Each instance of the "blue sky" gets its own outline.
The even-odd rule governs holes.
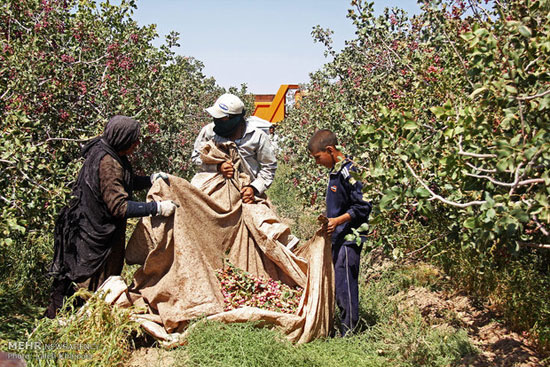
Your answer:
[[[215,78],[219,85],[226,88],[246,83],[250,92],[257,94],[272,94],[276,92],[280,84],[301,83],[309,81],[309,73],[319,69],[327,60],[324,56],[324,46],[313,41],[311,30],[316,25],[333,30],[334,49],[342,49],[345,40],[354,38],[354,26],[346,16],[350,4],[350,0],[279,0],[275,1],[259,0],[139,0],[133,18],[141,25],[156,24],[159,35],[158,46],[164,40],[164,36],[172,30],[180,33],[180,47],[175,50],[178,54],[195,57],[205,64],[204,73]],[[378,14],[386,7],[399,7],[404,9],[410,14],[419,13],[419,8],[415,0],[408,0],[393,2],[380,0],[375,2],[375,10]]]

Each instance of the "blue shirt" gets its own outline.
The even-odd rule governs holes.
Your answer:
[[[363,186],[361,182],[357,181],[351,177],[350,170],[356,171],[351,162],[347,157],[342,163],[338,170],[330,173],[326,197],[327,218],[332,218],[337,217],[346,213],[350,214],[351,220],[336,227],[332,235],[332,241],[333,245],[340,245],[344,243],[346,235],[352,233],[352,228],[358,228],[362,224],[367,222],[372,207],[371,203],[364,200],[362,190]]]

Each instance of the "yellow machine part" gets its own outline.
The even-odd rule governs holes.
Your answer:
[[[299,86],[294,84],[285,84],[281,85],[276,95],[255,95],[255,109],[253,115],[273,123],[277,123],[284,119],[285,115],[285,101],[287,92],[291,89],[299,89]]]

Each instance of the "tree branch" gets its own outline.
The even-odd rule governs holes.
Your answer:
[[[536,160],[544,150],[544,143],[539,149],[533,156],[529,162],[528,163],[524,171],[521,176],[518,177],[518,172],[520,165],[521,167],[521,162],[518,166],[518,170],[516,170],[516,178],[515,182],[518,182],[518,186],[519,184],[519,180],[523,179],[524,178],[526,173],[531,166],[533,166]],[[512,195],[517,185],[512,187],[508,195]]]
[[[420,248],[406,254],[405,253],[405,257],[408,257],[414,255],[414,254],[423,250],[428,247],[434,242],[444,237],[444,235],[442,235],[438,237],[434,239],[433,239],[430,241],[425,245]]]
[[[385,47],[389,52],[394,54],[398,59],[402,59],[399,54],[398,54],[386,44],[386,42],[381,37],[380,41],[381,40]],[[407,67],[411,73],[414,73],[414,71],[412,67],[407,63],[403,63],[405,67]],[[392,64],[391,66],[393,67],[393,63],[390,64]],[[391,62],[391,59],[390,60]]]
[[[536,230],[540,230],[544,235],[548,237],[550,235],[548,231],[545,226],[541,223],[539,222],[538,218],[534,213],[531,218],[537,225],[537,226]]]
[[[544,244],[530,243],[519,241],[518,242],[519,246],[528,247],[539,249],[550,249],[550,244]]]
[[[530,100],[542,97],[547,95],[550,94],[550,90],[548,90],[541,93],[535,95],[529,96],[520,96],[516,97],[517,100],[524,101]]]
[[[486,201],[473,201],[465,203],[459,203],[451,201],[442,197],[442,196],[438,195],[432,191],[429,187],[422,179],[418,177],[410,165],[404,159],[403,161],[410,172],[413,176],[431,195],[431,200],[436,199],[444,203],[455,207],[464,208],[476,205],[482,205],[486,203]]]
[[[66,141],[79,142],[83,142],[88,140],[90,139],[81,139],[63,138],[49,138],[45,140],[46,142],[51,141]]]
[[[507,183],[499,181],[489,176],[485,175],[480,175],[467,172],[465,172],[465,175],[469,177],[479,178],[481,179],[485,179],[496,185],[508,187],[513,187],[514,185],[514,183]]]
[[[487,20],[491,21],[491,19],[490,15],[485,8],[482,7],[478,2],[474,0],[473,2],[469,0],[468,1],[470,5],[470,8],[474,9],[472,8],[474,7],[482,11],[485,15]],[[482,20],[480,16],[479,18],[481,20]]]
[[[101,81],[102,83],[105,79],[105,77],[108,69],[108,65],[106,65],[104,69],[102,74]]]
[[[9,92],[12,90],[8,87],[4,93],[0,96],[0,100],[2,100],[8,93]]]
[[[523,175],[521,177],[519,173],[524,163],[520,163],[516,169],[514,182],[505,182],[499,181],[494,178],[487,175],[482,175],[466,172],[465,173],[466,176],[488,180],[492,183],[499,186],[510,187],[511,189],[509,194],[512,195],[516,187],[523,186],[534,184],[543,183],[546,181],[541,178],[531,179],[520,181]]]
[[[0,194],[0,198],[6,202],[7,203],[11,205],[12,204],[13,204],[10,200],[1,195]]]
[[[442,24],[442,29],[445,36],[448,42],[451,46],[454,52],[460,60],[463,71],[465,78],[470,85],[472,89],[472,90],[476,88],[475,87],[473,83],[467,76],[468,71],[465,65],[465,62],[453,43],[450,39],[443,25]]]
[[[25,179],[34,185],[35,185],[40,188],[46,192],[48,192],[50,191],[35,181],[30,178],[23,170],[19,169],[17,170],[22,174]]]
[[[131,118],[138,119],[141,114],[142,113],[144,112],[146,108],[145,107],[143,108],[135,114],[132,116],[133,117]]]
[[[31,29],[24,26],[15,18],[11,18],[10,16],[10,22],[13,19],[14,22],[16,23],[22,28],[28,32],[26,33],[30,33],[31,31]]]
[[[4,200],[7,203],[11,206],[16,207],[14,208],[18,209],[22,214],[23,212],[22,208],[18,205],[17,205],[16,201],[12,201],[1,195],[0,194],[0,199]]]
[[[515,188],[520,186],[524,186],[534,184],[543,183],[546,181],[543,179],[532,179],[516,182],[508,183],[499,181],[489,176],[485,175],[481,175],[473,174],[465,171],[465,175],[471,177],[483,179],[487,179],[488,180],[496,185],[501,186]]]
[[[100,61],[106,57],[105,55],[102,56],[94,60],[86,61],[81,61],[79,55],[79,60],[74,63],[74,64],[78,64],[80,63],[88,65],[91,64],[96,63]]]
[[[525,122],[523,112],[523,107],[521,101],[522,100],[518,101],[518,110],[520,118],[521,124],[521,133],[523,140],[523,145],[525,145],[526,138],[525,129]]]
[[[471,157],[484,159],[487,158],[497,158],[497,155],[493,154],[482,154],[467,152],[464,151],[462,145],[462,136],[460,136],[458,142],[459,150],[458,154],[461,155]]]
[[[528,71],[531,67],[532,66],[535,64],[536,64],[536,62],[540,60],[540,56],[538,57],[533,60],[527,65],[524,68],[524,70],[527,74],[528,72]]]
[[[474,166],[474,165],[468,162],[465,162],[465,164],[476,171],[488,173],[497,173],[497,170],[495,169],[486,169]]]

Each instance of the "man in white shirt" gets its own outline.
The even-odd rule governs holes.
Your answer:
[[[205,110],[213,117],[213,122],[203,127],[195,142],[191,160],[203,171],[212,172],[219,171],[224,177],[231,178],[234,173],[233,163],[229,161],[216,165],[203,164],[200,158],[200,151],[209,140],[218,143],[230,141],[235,142],[239,153],[244,162],[246,171],[251,177],[251,184],[240,191],[244,203],[254,203],[254,195],[262,195],[272,183],[276,172],[277,164],[274,150],[268,135],[260,129],[247,122],[245,115],[244,103],[235,95],[227,93],[219,97],[214,104]]]

